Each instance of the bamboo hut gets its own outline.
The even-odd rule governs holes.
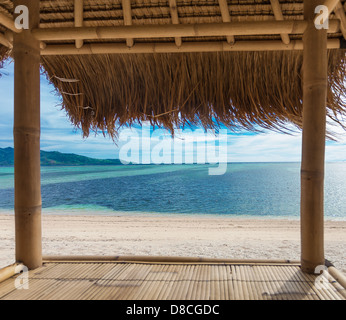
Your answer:
[[[345,54],[346,24],[344,1],[332,0],[282,1],[228,0],[40,0],[0,0],[0,58],[12,57],[15,62],[15,93],[14,112],[16,264],[0,271],[0,280],[8,279],[0,286],[0,298],[45,298],[43,291],[52,284],[47,279],[55,279],[57,289],[51,297],[90,298],[146,299],[183,298],[263,299],[269,298],[345,299],[345,277],[329,265],[334,290],[319,291],[314,285],[316,266],[325,265],[323,226],[324,157],[327,121],[339,122],[346,112],[345,81],[346,65]],[[53,84],[72,123],[82,129],[85,136],[92,130],[97,130],[116,138],[118,129],[125,124],[147,121],[174,131],[174,127],[195,124],[208,128],[223,124],[232,129],[241,127],[251,130],[262,128],[285,131],[290,123],[303,131],[303,146],[301,170],[301,261],[249,261],[156,257],[42,257],[40,170],[40,73],[41,67]],[[14,273],[19,264],[27,266],[37,287],[29,292],[13,290]],[[24,13],[16,8],[27,5],[29,13],[28,29],[19,29],[14,20]],[[58,270],[64,270],[65,280],[77,277],[70,285],[60,286]],[[153,289],[148,296],[148,288]]]

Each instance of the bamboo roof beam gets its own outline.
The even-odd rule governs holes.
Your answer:
[[[83,14],[84,16],[84,5],[83,0],[74,0],[74,23],[75,27],[83,27],[83,23],[84,19]],[[79,49],[83,46],[83,39],[76,39],[75,44],[76,48]]]
[[[131,4],[131,0],[122,0],[123,13],[124,19],[124,25],[127,26],[131,26],[132,24],[132,19]],[[129,38],[125,40],[128,47],[133,47],[134,43],[134,42],[133,38]]]
[[[180,24],[179,19],[177,7],[176,0],[169,0],[169,4],[171,16],[172,22],[175,25]],[[176,37],[175,40],[176,45],[179,47],[182,45],[182,41],[181,37]]]
[[[6,47],[11,48],[13,47],[12,43],[8,40],[4,34],[0,33],[0,44],[1,44]]]
[[[21,29],[17,29],[14,22],[11,18],[0,12],[0,24],[7,28],[8,29],[16,33],[20,33],[22,31]]]
[[[227,2],[227,0],[219,0],[219,4],[222,18],[223,22],[231,22],[231,19]],[[235,39],[234,36],[228,36],[226,37],[228,45],[229,44],[232,45],[235,43]]]
[[[86,39],[90,40],[103,39],[154,38],[177,37],[193,37],[216,36],[245,35],[255,35],[294,34],[303,34],[307,26],[307,21],[286,21],[262,21],[240,22],[218,23],[199,24],[159,25],[140,25],[109,27],[52,28],[37,28],[32,30],[32,34],[40,41],[59,40],[65,40]],[[337,33],[340,28],[340,20],[330,20],[329,25],[328,33]]]
[[[283,21],[284,19],[279,1],[277,0],[270,0],[275,19],[278,21]],[[290,42],[290,38],[288,34],[284,34],[284,33],[280,35],[282,40],[284,44],[289,44]]]
[[[322,5],[326,6],[328,9],[329,16],[331,13],[339,2],[341,1],[337,0],[325,0],[323,4]]]
[[[336,5],[336,6],[334,10],[336,16],[340,21],[340,28],[344,38],[346,41],[346,19],[345,12],[344,8],[340,2]]]
[[[189,52],[217,52],[240,51],[273,51],[296,50],[303,50],[303,42],[300,40],[294,40],[290,41],[290,44],[286,45],[281,41],[271,40],[266,41],[240,41],[231,46],[226,42],[184,42],[181,47],[177,47],[174,43],[137,43],[134,47],[130,48],[123,44],[96,43],[86,44],[80,49],[76,49],[74,45],[47,45],[46,49],[41,50],[41,55],[47,56],[52,55],[78,55],[101,54],[118,54],[153,53],[166,53]],[[336,49],[340,48],[340,39],[328,39],[328,49]]]

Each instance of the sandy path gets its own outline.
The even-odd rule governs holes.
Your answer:
[[[300,240],[299,221],[285,220],[242,219],[227,217],[203,217],[169,216],[164,217],[150,216],[146,217],[134,216],[111,217],[105,216],[56,216],[44,215],[43,220],[43,255],[150,255],[173,256],[196,256],[214,258],[249,259],[283,259],[300,260]],[[326,258],[333,262],[338,269],[346,273],[346,221],[325,221],[325,246]],[[14,218],[10,215],[0,215],[0,268],[14,262]]]

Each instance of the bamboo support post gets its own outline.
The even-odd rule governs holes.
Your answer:
[[[344,7],[342,6],[340,2],[336,5],[334,12],[335,10],[335,15],[340,21],[340,28],[343,35],[344,39],[346,39],[346,19]]]
[[[274,51],[297,50],[303,50],[303,42],[299,40],[292,40],[289,45],[285,45],[282,41],[270,41],[238,41],[232,47],[226,42],[191,42],[193,43],[184,42],[181,47],[177,47],[174,43],[137,43],[134,47],[130,48],[123,44],[108,44],[98,43],[86,44],[80,49],[76,49],[74,45],[47,45],[46,49],[41,51],[41,55],[78,55],[101,54],[117,54],[154,53],[202,52],[218,52],[241,51]],[[340,48],[340,39],[328,39],[328,49],[336,49]]]
[[[172,22],[173,24],[178,25],[179,23],[179,19],[177,7],[176,0],[169,0],[169,4],[171,16]],[[176,45],[179,47],[182,45],[182,41],[181,37],[176,37],[175,40]]]
[[[26,5],[30,11],[29,22],[29,30],[25,30],[18,34],[14,34],[14,58],[15,62],[14,79],[14,147],[15,179],[15,227],[16,249],[16,261],[22,263],[30,269],[34,269],[42,265],[41,222],[41,208],[40,163],[40,42],[33,37],[30,30],[39,26],[40,17],[39,14],[39,8],[40,0],[34,0],[28,1],[22,0],[15,0],[14,5]]]
[[[122,0],[123,13],[124,17],[124,25],[127,26],[131,26],[132,24],[132,19],[131,4],[131,0]],[[134,43],[134,42],[133,38],[127,38],[126,41],[127,47],[133,47]]]
[[[231,22],[231,19],[227,2],[227,0],[219,0],[219,5],[223,22]],[[235,39],[234,36],[227,36],[226,38],[228,43],[232,45],[235,43]]]
[[[83,0],[74,0],[74,21],[75,27],[83,27],[83,23],[84,17],[83,18],[84,12],[84,7]],[[75,41],[75,45],[77,49],[80,49],[83,45],[83,39],[78,39]]]
[[[258,21],[240,22],[218,23],[188,24],[183,24],[175,25],[171,24],[163,25],[138,25],[110,27],[91,27],[39,28],[32,30],[32,34],[40,41],[67,40],[83,39],[85,40],[108,39],[149,38],[186,37],[228,36],[235,35],[246,35],[303,34],[307,27],[307,21],[289,20],[283,21]],[[340,20],[330,20],[329,23],[328,33],[338,33],[340,26]]]
[[[284,19],[280,5],[279,1],[277,0],[271,0],[271,4],[275,19],[278,21],[283,21]],[[288,34],[280,34],[281,38],[284,44],[289,44],[290,42],[290,38]]]
[[[314,25],[315,7],[320,4],[320,0],[304,1],[304,18],[308,22],[308,26],[303,36],[303,42],[304,46],[303,55],[303,127],[302,150],[301,179],[301,263],[303,272],[314,273],[315,269],[318,265],[324,265],[324,181],[326,118],[327,76],[327,33],[325,29],[317,30]]]

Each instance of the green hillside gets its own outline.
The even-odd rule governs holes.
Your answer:
[[[121,164],[120,160],[107,160],[95,159],[87,157],[74,154],[69,154],[57,152],[56,151],[52,152],[41,151],[41,166],[72,166],[95,165],[119,165]],[[14,148],[0,148],[0,166],[10,166],[14,165]]]

